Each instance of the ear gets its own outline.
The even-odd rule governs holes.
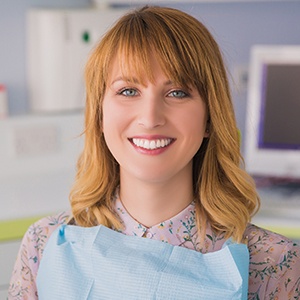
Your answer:
[[[210,130],[206,129],[204,135],[205,138],[208,138],[209,136],[209,131]]]
[[[206,127],[204,135],[205,138],[208,138],[209,137],[210,129],[209,131],[210,127],[210,122],[211,121],[207,120]]]

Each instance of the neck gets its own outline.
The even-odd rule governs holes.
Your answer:
[[[182,177],[177,180],[173,178],[170,182],[157,183],[141,182],[126,176],[121,176],[120,191],[120,199],[128,212],[135,220],[147,227],[150,227],[171,218],[176,215],[190,204],[193,199],[193,191],[192,178],[187,177],[182,181]]]

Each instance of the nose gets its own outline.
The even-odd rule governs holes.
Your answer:
[[[165,114],[164,104],[162,99],[160,99],[159,95],[157,98],[155,95],[151,95],[151,96],[146,98],[141,101],[138,119],[138,124],[143,127],[147,129],[150,129],[158,127],[164,125],[166,121]]]

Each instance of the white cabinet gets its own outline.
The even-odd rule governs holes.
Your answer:
[[[101,37],[114,22],[117,19],[127,11],[122,9],[32,9],[28,12],[27,25],[27,70],[29,97],[32,111],[36,112],[73,110],[84,107],[84,67],[90,52]]]
[[[14,265],[20,245],[21,241],[17,240],[15,241],[0,242],[0,296],[0,300],[5,300],[7,297],[7,291],[9,283],[10,277],[11,277]]]
[[[50,215],[70,208],[68,198],[71,187],[74,181],[77,160],[83,147],[83,138],[79,137],[83,130],[83,113],[77,113],[75,114],[66,114],[32,115],[9,118],[6,120],[0,120],[0,135],[1,139],[0,154],[0,221],[15,220],[30,217]],[[3,239],[0,231],[0,240]]]

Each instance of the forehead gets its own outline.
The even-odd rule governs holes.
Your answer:
[[[151,54],[146,60],[140,58],[122,54],[117,54],[111,59],[108,75],[108,81],[112,81],[117,78],[121,78],[126,79],[133,82],[136,81],[143,83],[147,81],[154,81],[158,74],[162,74],[166,75],[161,66],[159,62],[156,54]]]
[[[171,82],[187,88],[195,87],[192,83],[187,77],[180,73],[178,77],[178,72],[173,72],[172,68],[168,68],[168,65],[163,61],[158,53],[154,51],[148,51],[147,56],[141,55],[135,55],[132,53],[128,53],[125,55],[124,53],[120,52],[113,56],[109,64],[107,80],[108,85],[112,84],[114,81],[122,79],[122,80],[130,82],[137,82],[141,84],[145,85],[149,82],[154,83],[158,80],[162,80]]]

